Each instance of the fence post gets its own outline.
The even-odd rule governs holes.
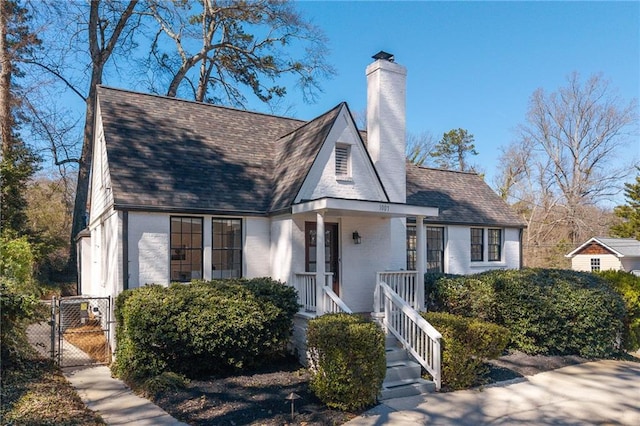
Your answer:
[[[51,307],[50,312],[51,316],[50,323],[50,340],[51,344],[50,346],[51,356],[51,360],[55,363],[55,329],[56,323],[55,318],[56,302],[56,298],[57,297],[53,296],[51,302]]]

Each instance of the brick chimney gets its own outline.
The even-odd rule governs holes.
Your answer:
[[[382,51],[372,57],[375,61],[366,68],[367,82],[367,147],[380,176],[391,202],[406,203],[406,157],[405,153],[406,143],[406,68],[394,62],[394,56]]]

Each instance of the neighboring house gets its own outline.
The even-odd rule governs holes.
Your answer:
[[[412,305],[420,310],[424,304],[421,277],[426,270],[460,274],[520,267],[523,223],[477,174],[430,169],[408,164],[405,158],[405,68],[379,54],[367,69],[367,133],[358,130],[347,104],[343,102],[310,122],[104,87],[98,87],[88,229],[79,236],[80,287],[83,294],[104,296],[152,283],[186,282],[196,279],[269,276],[298,288],[303,311],[315,315],[335,309],[336,303],[355,312],[372,312],[378,283],[382,280],[414,285]]]
[[[618,270],[630,272],[640,273],[640,241],[629,238],[603,238],[599,237],[592,238],[565,256],[571,259],[572,269],[578,271],[585,271]]]

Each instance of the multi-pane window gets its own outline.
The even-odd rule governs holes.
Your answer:
[[[484,261],[483,253],[484,255],[484,229],[480,228],[470,228],[471,235],[470,250],[471,257],[471,261]]]
[[[426,266],[427,272],[444,272],[444,227],[426,227]],[[408,225],[406,238],[407,244],[407,270],[416,270],[417,266],[417,241],[416,226]]]
[[[349,177],[350,173],[349,166],[349,157],[350,149],[348,145],[335,145],[335,173],[337,177]]]
[[[181,217],[176,216],[171,217],[170,232],[170,279],[173,281],[180,281],[184,282],[202,278],[203,250],[203,222],[202,218],[192,217]]]
[[[590,261],[591,266],[591,270],[592,272],[596,272],[600,271],[600,258],[591,258]]]
[[[426,227],[427,253],[427,272],[435,272],[444,273],[444,227]]]
[[[416,257],[417,253],[416,236],[416,227],[408,225],[406,233],[407,253],[406,252],[407,260],[407,270],[416,270]]]
[[[212,278],[216,279],[227,278],[238,278],[242,276],[242,223],[241,219],[214,218],[212,221],[212,236],[213,240],[212,247]]]
[[[502,229],[488,229],[488,261],[501,261],[502,234]]]

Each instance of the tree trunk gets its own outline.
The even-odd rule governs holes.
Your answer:
[[[13,122],[11,110],[11,87],[12,63],[7,43],[8,3],[2,0],[0,3],[0,136],[2,140],[2,159],[9,152],[12,142],[12,122]]]
[[[89,50],[91,55],[92,65],[91,79],[87,99],[86,115],[84,128],[83,143],[80,159],[72,222],[69,263],[69,272],[77,272],[77,260],[76,235],[86,227],[85,218],[89,192],[93,149],[97,86],[102,83],[102,78],[104,67],[110,56],[128,20],[132,15],[138,0],[130,0],[118,21],[110,38],[106,42],[104,36],[104,29],[102,28],[99,14],[100,0],[94,0],[90,2],[89,30]]]

